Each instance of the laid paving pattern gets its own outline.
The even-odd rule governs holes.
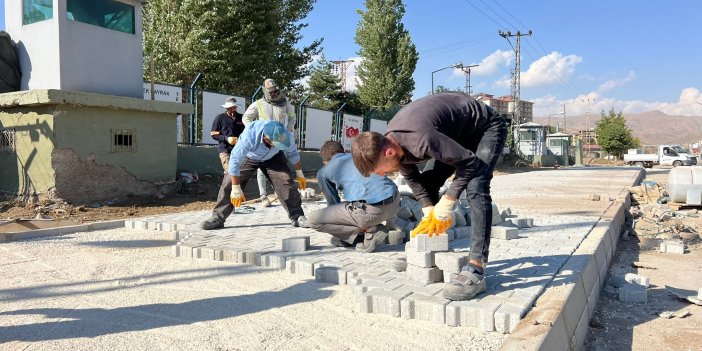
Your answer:
[[[453,326],[471,326],[487,331],[510,333],[593,228],[616,194],[625,187],[632,185],[637,170],[624,168],[614,169],[583,169],[531,172],[498,177],[492,181],[493,200],[500,209],[509,207],[514,214],[526,215],[533,220],[533,227],[519,229],[517,238],[510,240],[492,239],[490,259],[486,272],[488,291],[471,301],[450,301],[442,297],[443,283],[423,284],[411,275],[417,272],[394,272],[391,262],[406,255],[404,245],[386,245],[371,253],[359,253],[352,249],[333,247],[329,242],[330,236],[310,229],[293,228],[281,206],[253,210],[249,209],[239,210],[228,219],[223,229],[212,231],[200,230],[198,224],[210,216],[210,212],[190,212],[125,221],[126,228],[158,230],[171,233],[178,242],[173,248],[173,256],[185,259],[208,259],[280,269],[305,279],[313,278],[319,282],[353,286],[358,304],[355,308],[364,313],[378,313],[400,318],[425,320]],[[449,251],[465,252],[470,238],[462,237],[449,242]],[[308,201],[303,207],[307,213],[325,205]],[[599,201],[592,201],[588,194],[594,191],[601,195]],[[289,249],[300,245],[308,246],[308,250]],[[456,231],[470,232],[463,227]],[[287,251],[283,250],[284,238]]]

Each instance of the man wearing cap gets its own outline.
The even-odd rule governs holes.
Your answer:
[[[389,178],[371,174],[367,177],[362,176],[355,167],[350,154],[346,154],[340,142],[329,140],[322,145],[320,152],[324,165],[317,174],[318,184],[327,201],[327,207],[310,213],[308,222],[311,228],[333,235],[332,244],[342,247],[350,247],[355,245],[357,250],[369,253],[375,250],[376,246],[384,241],[389,232],[381,223],[394,217],[400,209],[400,199],[396,184]],[[340,200],[339,191],[343,191],[345,201]]]
[[[218,201],[215,207],[211,218],[202,223],[202,228],[208,230],[222,228],[227,217],[246,200],[243,191],[250,177],[259,169],[269,178],[273,185],[274,190],[293,225],[297,227],[308,227],[301,204],[301,198],[299,192],[294,189],[294,184],[288,166],[288,160],[293,163],[297,176],[299,187],[304,189],[306,185],[305,179],[302,175],[300,156],[292,139],[292,134],[279,121],[254,121],[243,131],[231,153],[228,168],[229,177],[225,177],[219,190]],[[225,199],[228,192],[230,199]]]
[[[246,126],[256,120],[273,120],[278,121],[286,127],[288,131],[293,132],[297,120],[295,110],[286,97],[285,93],[282,91],[274,80],[269,78],[263,82],[262,89],[264,94],[263,98],[257,100],[250,105],[243,115],[243,122]],[[266,178],[260,170],[257,174],[257,180],[262,202],[262,206],[266,207],[270,205],[267,192],[266,183]]]
[[[236,98],[232,97],[228,97],[222,106],[226,111],[217,115],[214,120],[211,130],[211,137],[218,142],[219,156],[225,175],[227,172],[230,154],[240,135],[245,127],[242,119],[243,115],[237,112]]]

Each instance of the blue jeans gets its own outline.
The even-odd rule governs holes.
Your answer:
[[[492,220],[492,199],[490,195],[490,183],[495,165],[503,149],[507,134],[507,126],[503,118],[494,112],[489,120],[487,128],[478,138],[474,135],[456,141],[474,153],[480,161],[481,168],[468,183],[465,190],[471,210],[471,224],[472,232],[470,246],[469,258],[486,264],[488,260]],[[433,203],[437,203],[439,199],[439,189],[455,171],[454,167],[436,160],[432,169],[423,171],[421,176]],[[427,165],[431,168],[431,162]]]

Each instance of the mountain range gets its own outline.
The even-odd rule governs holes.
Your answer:
[[[640,139],[642,145],[676,144],[687,145],[691,143],[696,143],[702,141],[702,116],[677,116],[669,115],[657,110],[640,113],[629,113],[623,114],[629,128],[631,129],[634,136]],[[600,114],[592,114],[590,115],[566,116],[566,122],[567,128],[566,132],[575,134],[579,131],[588,129],[588,123],[593,130],[597,122],[600,118]],[[554,126],[559,123],[562,132],[563,130],[564,119],[562,115],[559,115],[550,117],[551,125]],[[548,125],[549,117],[535,117],[533,121],[540,124]]]

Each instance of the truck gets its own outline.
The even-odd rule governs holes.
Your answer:
[[[634,166],[646,168],[650,168],[656,165],[671,166],[675,167],[682,166],[690,166],[698,164],[696,156],[691,155],[687,150],[678,145],[661,145],[657,147],[658,153],[645,153],[639,149],[629,149],[627,153],[624,156],[624,161],[628,164]]]

